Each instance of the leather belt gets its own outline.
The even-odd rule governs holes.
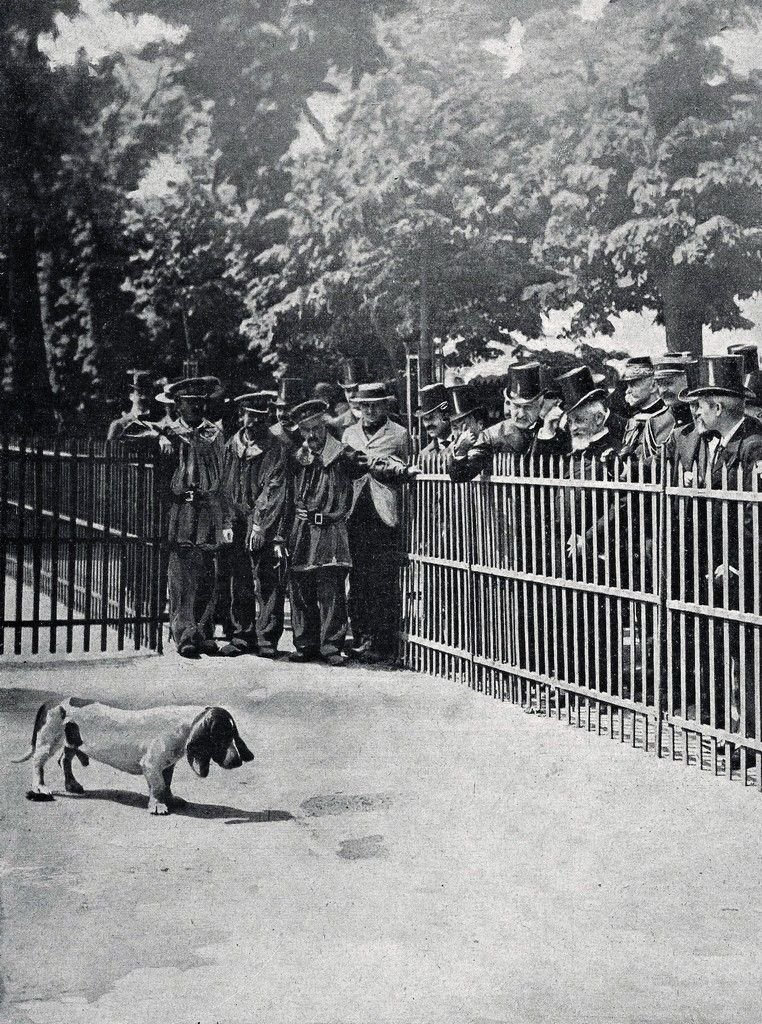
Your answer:
[[[191,489],[173,495],[173,501],[177,504],[191,504],[210,500],[210,496],[205,494],[201,494]]]
[[[295,515],[297,519],[305,521],[310,525],[323,526],[327,526],[341,521],[346,517],[342,514],[338,515],[325,514],[317,511],[296,507],[295,511]]]

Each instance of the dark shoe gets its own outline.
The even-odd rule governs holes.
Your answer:
[[[333,667],[347,667],[347,659],[341,654],[337,653],[326,656],[323,660],[326,664]]]
[[[352,644],[349,649],[354,656],[362,656],[370,650],[372,646],[372,642],[369,638],[360,642]]]
[[[317,656],[315,652],[303,650],[297,650],[288,655],[289,662],[296,663],[304,663],[316,660]]]
[[[211,639],[201,641],[199,648],[200,653],[209,656],[217,656],[219,653],[219,649],[215,641]]]
[[[227,643],[217,652],[220,657],[237,657],[248,652],[232,643]]]
[[[178,648],[178,653],[181,657],[188,658],[199,658],[199,650],[192,642],[184,642]]]
[[[251,652],[258,655],[259,657],[272,660],[277,659],[278,655],[278,650],[273,648],[267,647],[263,647],[257,651]]]

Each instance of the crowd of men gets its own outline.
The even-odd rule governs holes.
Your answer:
[[[414,440],[395,412],[396,400],[383,382],[369,380],[364,360],[346,360],[336,392],[331,384],[319,384],[308,394],[299,377],[282,378],[277,392],[249,388],[228,401],[220,420],[209,419],[206,410],[222,396],[218,378],[197,376],[166,385],[156,398],[168,411],[159,422],[147,422],[149,395],[144,377],[135,373],[132,410],[112,425],[109,437],[155,437],[172,467],[168,524],[170,620],[173,638],[181,656],[257,654],[275,658],[283,630],[285,596],[290,596],[296,662],[320,659],[338,667],[352,657],[367,661],[393,660],[399,608],[400,490],[436,457],[454,482],[465,482],[491,470],[495,454],[530,455],[531,473],[563,464],[571,477],[594,458],[604,478],[615,466],[641,467],[665,459],[702,486],[721,487],[724,469],[740,468],[742,479],[757,471],[762,460],[762,380],[756,346],[735,344],[727,354],[695,360],[687,353],[672,353],[656,361],[642,355],[628,359],[616,388],[608,388],[583,365],[552,378],[536,361],[513,366],[504,389],[504,418],[490,425],[479,391],[471,385],[428,384],[419,391],[420,452],[414,456]],[[714,564],[700,574],[728,590],[728,580],[735,586],[735,607],[752,609],[757,578],[736,564],[752,540],[737,523],[721,524],[718,510],[710,523]],[[565,514],[574,520],[575,502],[583,499],[572,489]],[[526,667],[533,671],[548,667],[529,663],[532,644],[525,637]],[[706,604],[705,586],[694,579],[695,600]],[[224,645],[214,639],[216,622],[224,624]],[[686,537],[701,525],[685,522]],[[739,594],[739,578],[749,593]],[[569,544],[584,546],[583,536]]]

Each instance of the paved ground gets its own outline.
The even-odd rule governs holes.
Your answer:
[[[757,850],[762,802],[758,794],[491,701],[451,684],[403,672],[302,670],[247,659],[182,663],[172,656],[37,668],[3,666],[0,726],[3,753],[24,750],[40,699],[56,692],[96,696],[127,706],[215,701],[231,708],[257,760],[235,773],[214,769],[205,782],[181,766],[174,787],[193,803],[182,816],[150,817],[142,782],[99,765],[78,771],[90,793],[35,805],[24,800],[29,765],[3,767],[2,969],[6,993],[0,1019],[25,1024],[487,1024],[749,1021],[758,1024],[762,1003],[762,881]]]

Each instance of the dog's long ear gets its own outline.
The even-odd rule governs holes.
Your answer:
[[[205,714],[195,723],[186,743],[186,754],[188,762],[192,769],[199,777],[204,778],[208,777],[211,757],[213,752],[211,733],[212,715],[208,709]]]
[[[249,762],[253,760],[254,756],[241,737],[236,726],[235,729],[234,741],[240,757],[243,762]]]

